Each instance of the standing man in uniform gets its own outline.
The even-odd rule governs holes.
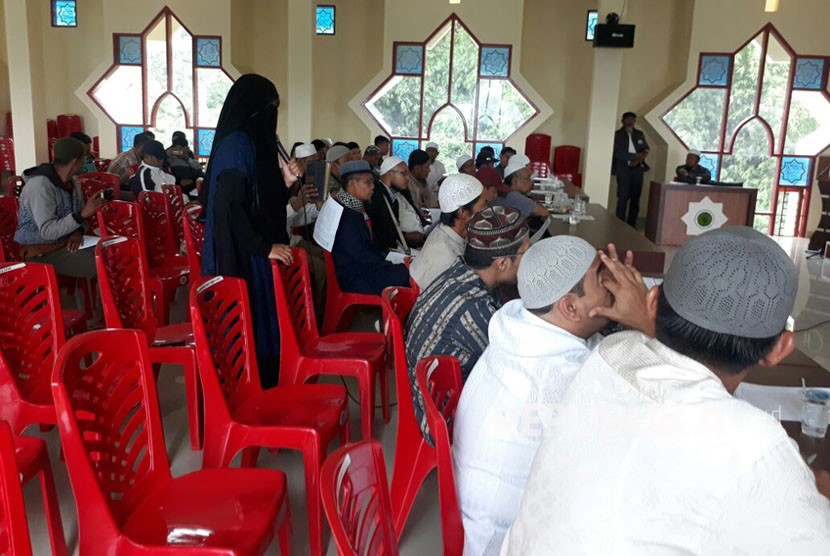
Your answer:
[[[642,131],[635,128],[637,117],[633,112],[626,112],[622,117],[622,127],[615,132],[613,154],[612,173],[617,179],[617,199],[616,216],[635,228],[639,209],[639,203],[642,190],[644,173],[650,168],[645,160],[649,152],[650,148]]]

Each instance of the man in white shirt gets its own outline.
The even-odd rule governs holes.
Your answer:
[[[438,192],[439,207],[441,211],[440,223],[428,236],[421,252],[410,264],[410,276],[422,290],[426,289],[432,281],[453,265],[458,258],[464,254],[467,226],[472,218],[487,206],[483,193],[483,186],[477,179],[466,174],[453,174],[445,180]]]
[[[171,174],[165,171],[163,167],[167,157],[166,151],[161,143],[152,139],[143,146],[142,155],[142,161],[135,173],[130,179],[129,183],[136,200],[141,191],[161,191],[161,186],[167,184],[176,184],[176,178]]]
[[[698,235],[677,252],[663,284],[647,291],[635,270],[602,256],[615,280],[604,282],[616,297],[613,308],[593,312],[613,318],[625,307],[624,323],[654,324],[655,340],[638,332],[625,332],[607,337],[582,366],[546,431],[546,437],[536,455],[518,515],[505,540],[502,555],[568,554],[801,555],[830,554],[830,501],[817,490],[817,477],[824,490],[828,472],[812,472],[776,419],[731,395],[755,364],[774,366],[794,350],[794,334],[784,329],[796,298],[798,274],[787,254],[770,238],[749,228],[731,227]]]
[[[431,161],[430,171],[427,177],[427,184],[436,194],[447,172],[445,167],[442,162],[437,159],[438,155],[440,154],[438,144],[434,142],[429,142],[426,146],[426,152],[429,156]]]
[[[498,555],[504,536],[518,511],[531,465],[544,433],[544,416],[550,414],[562,398],[581,365],[601,339],[598,332],[609,323],[607,317],[590,316],[591,309],[612,306],[612,294],[600,283],[604,267],[595,249],[583,239],[572,236],[556,236],[538,242],[525,253],[518,271],[518,287],[520,298],[509,302],[496,312],[489,324],[489,344],[473,369],[462,392],[455,419],[453,454],[456,482],[465,535],[464,554],[468,556]]]

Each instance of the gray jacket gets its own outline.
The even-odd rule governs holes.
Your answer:
[[[70,192],[56,185],[48,175],[37,173],[28,178],[20,196],[20,206],[15,241],[22,245],[31,245],[61,242],[72,233],[83,227],[83,220],[80,215],[83,205],[82,196],[79,186],[75,184],[74,191]]]

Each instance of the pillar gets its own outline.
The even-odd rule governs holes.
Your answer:
[[[619,99],[621,83],[624,49],[614,48],[595,48],[594,59],[585,160],[584,189],[593,202],[599,203],[606,207],[614,206],[615,190],[612,186],[610,174],[613,155],[613,136],[620,123]],[[614,11],[619,13],[619,2],[615,0],[599,0],[600,22],[604,22],[605,14]]]
[[[287,55],[288,71],[288,97],[290,105],[287,134],[291,141],[300,141],[307,142],[311,140],[312,108],[312,38],[315,32],[315,3],[304,0],[288,0],[288,51]]]
[[[41,4],[48,7],[48,3],[22,0],[4,0],[5,14],[5,33],[7,44],[11,110],[13,119],[16,166],[17,172],[48,160],[48,148],[46,132],[45,91],[45,84],[43,68],[43,53],[40,12]]]

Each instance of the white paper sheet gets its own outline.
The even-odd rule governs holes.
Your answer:
[[[411,249],[409,255],[397,249],[393,249],[387,253],[386,260],[394,264],[404,264],[404,259],[408,256],[414,259],[419,253],[419,251],[415,249]]]
[[[338,227],[343,213],[344,207],[339,203],[330,197],[323,205],[317,219],[313,236],[315,241],[324,249],[330,252],[333,248],[334,243]]]
[[[766,412],[781,421],[801,421],[802,409],[801,392],[803,388],[797,387],[765,386],[744,382],[739,385],[734,394],[736,398],[741,399]]]
[[[92,248],[96,247],[100,240],[100,237],[92,235],[84,235],[82,242],[79,249],[83,249]]]
[[[551,214],[551,218],[559,220],[568,221],[570,216],[567,214]],[[577,220],[584,221],[595,221],[594,217],[590,215],[585,215],[583,216],[579,216]]]

